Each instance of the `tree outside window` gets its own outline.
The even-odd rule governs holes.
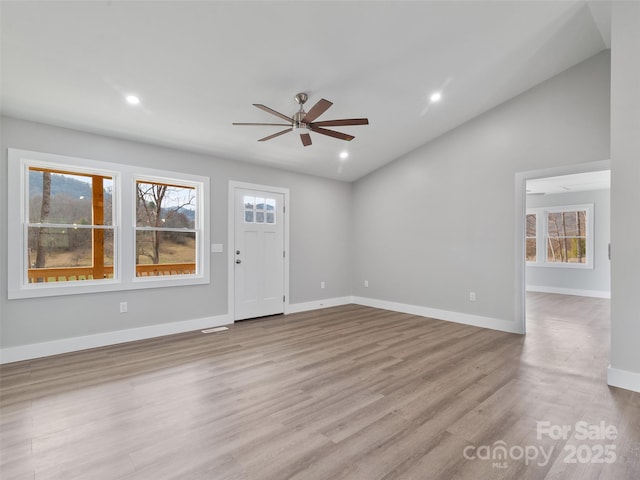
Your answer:
[[[112,212],[112,197],[113,179],[109,176],[32,167],[28,169],[29,188],[27,240],[28,277],[30,284],[52,281],[98,280],[113,277],[114,231]]]
[[[532,266],[543,266],[593,268],[593,205],[577,205],[579,206],[553,207],[542,207],[528,210],[526,215],[525,254],[527,263]]]
[[[573,263],[584,264],[587,260],[586,250],[587,234],[587,214],[586,210],[551,212],[547,213],[547,262],[552,263]]]
[[[195,187],[186,185],[174,185],[155,181],[137,180],[136,185],[137,202],[136,207],[136,263],[139,267],[138,276],[166,274],[161,272],[178,272],[183,274],[194,273],[196,268],[197,218],[197,192]],[[156,270],[140,267],[142,265],[173,265],[173,269]]]

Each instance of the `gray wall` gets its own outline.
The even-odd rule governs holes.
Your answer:
[[[594,204],[594,262],[593,269],[565,268],[533,266],[526,266],[526,286],[547,287],[551,289],[558,289],[560,294],[564,290],[576,290],[576,294],[582,293],[597,292],[603,296],[610,294],[610,262],[608,256],[608,247],[610,240],[610,189],[602,190],[533,196],[527,196],[527,208],[589,204]]]
[[[516,172],[609,159],[609,53],[605,51],[570,69],[431,142],[356,182],[353,191],[354,253],[354,293],[359,296],[515,322],[515,213],[514,208]],[[469,302],[469,290],[477,291],[477,302]],[[363,280],[369,280],[369,288],[363,288]]]
[[[633,373],[635,390],[640,392],[640,254],[639,250],[640,224],[638,213],[640,209],[640,64],[640,2],[612,2],[612,51],[611,74],[612,81],[611,120],[611,144],[612,272],[611,368]]]
[[[223,243],[227,252],[227,225],[228,181],[232,180],[290,188],[290,302],[294,304],[327,298],[346,296],[351,293],[349,252],[344,245],[350,245],[350,211],[345,206],[351,204],[351,184],[308,176],[128,141],[4,117],[2,121],[1,193],[0,232],[3,247],[0,252],[0,263],[6,267],[7,211],[7,148],[16,148],[209,176],[211,180],[211,243]],[[211,254],[211,283],[207,285],[53,297],[36,299],[8,300],[6,288],[2,289],[0,304],[2,319],[0,330],[1,346],[8,347],[220,315],[227,314],[227,263],[226,254]],[[128,301],[129,313],[118,314],[120,301]],[[3,266],[0,283],[6,286],[7,272]],[[326,281],[326,289],[320,290],[320,281]]]
[[[12,147],[211,176],[211,209],[212,243],[227,243],[227,192],[229,179],[291,188],[291,304],[353,295],[516,322],[514,277],[515,263],[515,173],[609,159],[609,53],[604,51],[358,181],[354,185],[271,169],[4,117],[2,127],[2,192],[6,192],[6,147]],[[0,308],[3,314],[1,346],[5,347],[225,314],[227,310],[227,256],[212,254],[212,281],[210,285],[7,301],[3,288]],[[0,223],[2,243],[6,245],[6,204],[3,198]],[[129,313],[121,316],[117,311],[120,300],[129,302]],[[468,291],[477,291],[477,302],[468,302]],[[2,247],[0,259],[5,266],[7,251]],[[6,286],[6,271],[3,267],[0,283]],[[319,281],[326,281],[327,289],[320,290]],[[363,280],[369,280],[369,288],[363,288]]]

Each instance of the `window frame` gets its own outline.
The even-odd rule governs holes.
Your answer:
[[[526,216],[530,214],[536,214],[536,262],[526,261],[526,266],[577,269],[594,269],[594,204],[583,204],[581,205],[568,205],[528,208],[525,215],[525,230],[526,228]],[[560,262],[552,262],[548,261],[548,215],[551,213],[568,213],[578,211],[586,211],[586,234],[585,238],[586,244],[585,248],[586,262],[582,263]],[[525,253],[526,251],[526,239],[531,237],[527,237],[525,231]]]
[[[139,276],[134,272],[133,283],[149,283],[158,282],[162,283],[168,280],[172,280],[197,278],[201,274],[202,266],[203,250],[207,250],[204,246],[202,238],[205,223],[204,217],[201,213],[204,208],[202,204],[203,198],[203,182],[185,179],[181,176],[180,178],[154,175],[148,174],[135,174],[133,178],[132,187],[132,196],[134,200],[131,213],[133,222],[131,227],[133,231],[133,264],[136,265],[137,235],[138,231],[152,231],[156,230],[169,231],[180,231],[176,229],[140,227],[137,224],[137,182],[144,182],[188,187],[193,188],[196,194],[196,206],[195,225],[193,229],[186,229],[181,231],[190,232],[192,231],[196,233],[196,250],[195,254],[196,274],[182,274],[167,276]]]
[[[15,204],[11,199],[19,199],[19,208],[8,208],[8,232],[20,232],[8,236],[8,275],[7,290],[9,299],[30,298],[141,289],[206,284],[210,284],[210,250],[206,247],[210,242],[210,227],[209,216],[210,208],[209,177],[61,155],[8,148],[8,187],[7,192],[9,204]],[[24,247],[27,240],[29,191],[28,170],[30,166],[90,174],[110,175],[113,179],[113,190],[112,197],[114,240],[114,277],[107,279],[33,283],[28,283],[28,267],[27,252]],[[135,250],[135,231],[136,181],[140,178],[164,179],[174,183],[196,186],[198,201],[196,225],[200,226],[200,238],[196,243],[196,274],[174,275],[151,277],[136,277]]]

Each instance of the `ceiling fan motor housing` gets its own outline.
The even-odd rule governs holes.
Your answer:
[[[299,129],[307,129],[308,127],[304,120],[306,113],[301,108],[301,110],[295,113],[293,117],[293,130],[295,131]]]

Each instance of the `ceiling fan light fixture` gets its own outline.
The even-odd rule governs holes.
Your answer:
[[[304,133],[308,133],[308,129],[307,124],[306,124],[302,122],[297,122],[293,124],[292,128],[292,132],[300,134]]]

